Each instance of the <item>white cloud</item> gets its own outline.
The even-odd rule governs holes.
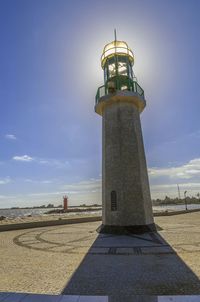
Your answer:
[[[70,165],[68,161],[64,160],[53,159],[49,158],[45,159],[44,158],[32,157],[28,155],[23,155],[21,156],[13,156],[12,159],[16,161],[27,162],[33,162],[33,161],[38,164],[45,165],[52,167],[59,168],[66,168]]]
[[[40,197],[48,196],[46,197],[56,195],[65,194],[65,192],[40,192],[38,193],[31,193],[26,196],[28,196],[35,197],[33,196]]]
[[[0,195],[0,199],[6,200],[7,198],[8,200],[18,198],[16,196],[10,195]],[[0,207],[1,209],[1,205]]]
[[[54,181],[50,180],[43,180],[39,183],[46,184],[50,184]]]
[[[200,130],[197,130],[197,131],[191,133],[188,135],[195,138],[199,138],[200,136]]]
[[[166,168],[151,168],[148,170],[150,178],[155,178],[164,177],[162,176],[168,177],[171,179],[186,179],[199,178],[200,181],[200,158],[196,158],[196,159],[191,160],[187,163],[181,166]]]
[[[178,192],[177,183],[181,191],[187,190],[190,196],[197,194],[200,190],[200,158],[195,158],[186,163],[182,165],[169,167],[170,168],[161,168],[155,167],[149,169],[149,175],[151,186],[151,192],[153,198],[162,198],[166,195],[173,197],[178,197]]]
[[[195,196],[200,190],[200,158],[195,158],[182,165],[167,167],[162,168],[154,167],[149,169],[149,175],[151,186],[151,190],[152,198],[163,198],[167,195],[171,197],[178,197],[178,191],[177,184],[179,184],[182,198],[184,190],[188,190],[188,196]],[[62,197],[65,193],[68,195],[72,204],[78,204],[82,202],[101,202],[101,178],[91,178],[87,180],[74,183],[63,184],[63,180],[55,179],[31,179],[27,178],[22,181],[38,185],[38,190],[30,191],[20,197],[23,201],[28,195],[33,202],[42,202],[48,200],[54,201],[58,200],[62,201]],[[67,162],[63,160],[47,159],[43,159],[26,155],[14,157],[15,160],[28,161],[33,161],[38,164],[47,165],[58,167],[68,166]],[[12,181],[7,177],[0,180],[0,184],[6,184]],[[48,186],[51,182],[52,186]],[[48,192],[50,188],[52,191]]]
[[[101,189],[101,181],[100,179],[96,179],[92,178],[92,179],[86,181],[82,181],[77,183],[71,184],[67,184],[63,186],[62,185],[62,189],[66,190],[67,192],[70,191],[76,192],[77,194],[80,193],[91,193],[95,191],[95,192],[99,192]]]
[[[11,140],[16,140],[17,139],[15,135],[13,134],[7,134],[6,133],[5,138]]]
[[[39,184],[50,184],[54,182],[55,184],[56,180],[55,179],[53,180],[38,180],[26,178],[26,179],[23,180],[28,183]]]
[[[16,161],[30,162],[34,160],[35,159],[27,155],[22,155],[24,156],[14,156],[12,159]]]
[[[92,195],[95,193],[99,194],[101,191],[101,180],[99,179],[92,179],[84,181],[83,181],[72,184],[67,184],[59,188],[61,189],[56,191],[50,192],[42,192],[30,193],[26,196],[35,197],[44,197],[57,196],[61,195],[61,196],[65,194],[74,195],[76,196],[81,194],[83,196],[87,194],[91,194]],[[52,182],[53,181],[46,180],[42,180],[44,181],[40,181],[40,183],[44,183],[44,184]],[[29,179],[24,180],[27,182],[36,182],[36,181]]]
[[[51,166],[58,168],[65,168],[70,166],[68,165],[70,165],[68,161],[62,160],[52,159],[48,159],[36,158],[36,161],[40,164]]]
[[[2,185],[10,183],[11,181],[10,177],[5,177],[7,178],[0,179],[0,185]]]
[[[153,199],[160,198],[164,198],[166,195],[173,198],[174,197],[178,197],[178,188],[177,184],[161,184],[157,185],[152,185],[150,186],[151,190],[151,195]],[[194,183],[190,182],[192,183],[186,182],[188,183],[180,183],[178,184],[179,186],[181,198],[185,197],[184,196],[183,194],[185,190],[187,191],[187,195],[190,196],[196,196],[196,194],[200,192],[200,183],[198,182]]]

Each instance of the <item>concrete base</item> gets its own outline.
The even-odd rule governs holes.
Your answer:
[[[97,230],[98,233],[109,234],[119,234],[123,235],[132,234],[142,234],[152,232],[157,232],[156,227],[154,223],[147,225],[134,225],[126,226],[108,225],[104,225],[102,224]]]

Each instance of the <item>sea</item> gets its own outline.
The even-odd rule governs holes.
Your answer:
[[[183,205],[165,205],[153,206],[153,212],[160,212],[171,211],[169,212],[174,211],[178,211],[185,210],[186,208],[185,204],[181,204]],[[199,209],[200,209],[200,204],[188,204],[187,207],[188,210]]]
[[[20,209],[0,209],[0,216],[5,216],[3,217],[11,218],[31,216],[41,216],[43,215],[51,209],[43,208],[36,208],[22,209],[18,208]],[[174,211],[185,210],[185,205],[163,205],[159,206],[153,206],[153,212],[158,213],[156,212]],[[97,214],[101,215],[102,211],[100,210],[95,210],[93,211],[77,212],[73,212],[67,214],[69,215],[80,215]],[[200,204],[190,204],[186,207],[189,209],[200,209]]]
[[[25,217],[30,215],[33,216],[43,215],[51,209],[43,208],[36,208],[20,209],[21,208],[14,209],[10,208],[12,209],[0,209],[0,216],[3,216],[8,218]]]

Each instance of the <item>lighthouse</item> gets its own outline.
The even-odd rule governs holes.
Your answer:
[[[102,117],[102,224],[98,231],[102,233],[116,233],[120,234],[127,233],[141,233],[154,231],[156,230],[153,218],[152,207],[149,184],[145,154],[141,127],[140,116],[146,105],[144,91],[138,83],[133,73],[134,57],[133,53],[126,42],[117,40],[115,31],[115,40],[105,46],[101,58],[101,64],[104,74],[104,85],[98,88],[96,96],[95,108],[95,112]]]

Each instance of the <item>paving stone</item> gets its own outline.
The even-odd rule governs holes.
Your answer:
[[[105,296],[80,296],[78,302],[109,302],[109,298]]]
[[[109,248],[100,248],[92,247],[89,251],[90,254],[108,254],[109,250]]]
[[[35,294],[29,294],[24,297],[22,301],[25,302],[59,302],[61,298],[60,296],[45,295]]]
[[[79,295],[68,295],[66,296],[67,295],[63,296],[62,295],[61,300],[58,301],[60,302],[78,302],[79,300]]]
[[[200,300],[200,296],[197,296],[191,295],[189,296],[173,296],[165,297],[167,296],[163,297],[165,296],[161,297],[158,297],[158,302],[199,302]]]
[[[6,297],[11,295],[13,293],[0,292],[0,301],[3,301]]]
[[[132,255],[131,254],[133,255],[134,253],[134,249],[132,248],[117,248],[116,254],[117,252],[117,254],[121,254],[124,255],[122,254],[126,255],[124,254],[130,255],[128,254]]]
[[[147,247],[149,248],[145,247],[141,248],[142,252],[142,254],[146,255],[151,254],[167,254],[165,253],[169,254],[169,253],[173,254],[174,252],[172,248],[168,246],[160,247],[161,246],[157,247]]]
[[[22,293],[13,293],[7,297],[2,301],[4,302],[19,302],[28,294]]]

